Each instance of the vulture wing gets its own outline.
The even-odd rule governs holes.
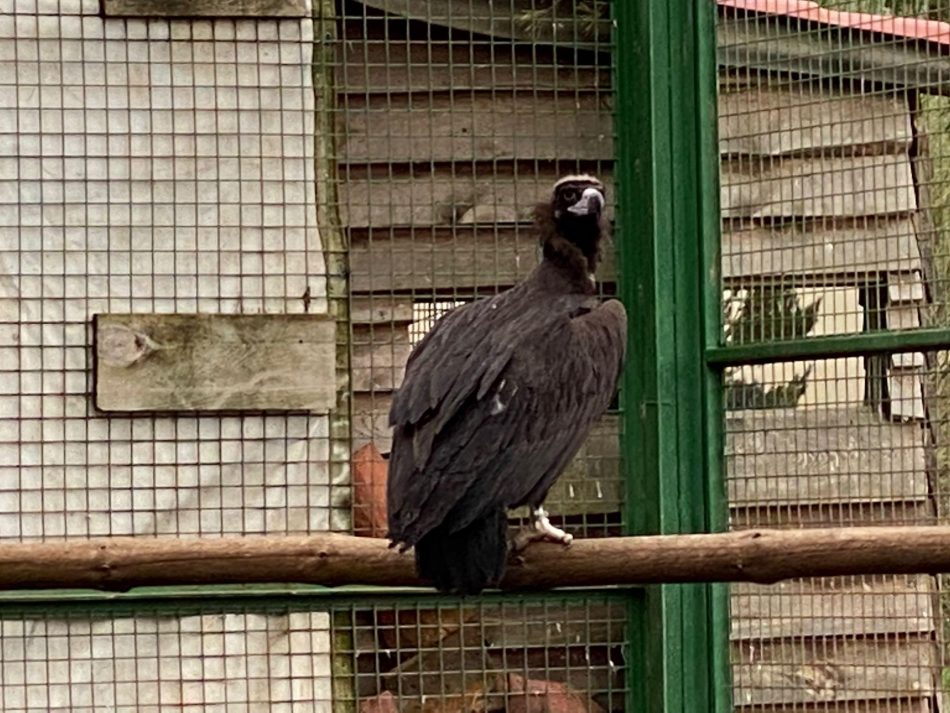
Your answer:
[[[582,444],[595,420],[606,410],[616,390],[626,343],[626,313],[616,299],[602,304],[579,295],[552,296],[544,301],[526,299],[515,289],[494,298],[465,305],[444,316],[414,350],[408,362],[404,383],[394,398],[390,419],[394,432],[388,482],[390,539],[410,545],[444,521],[454,533],[486,513],[524,504],[540,505],[554,481]]]

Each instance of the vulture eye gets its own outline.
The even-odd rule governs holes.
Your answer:
[[[569,188],[564,190],[563,196],[567,201],[572,203],[577,200],[578,196],[577,189]]]

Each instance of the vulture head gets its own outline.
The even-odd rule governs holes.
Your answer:
[[[535,217],[545,258],[566,267],[586,281],[596,268],[600,258],[600,245],[609,230],[605,214],[605,189],[603,183],[594,176],[582,174],[564,176],[554,184],[550,200],[539,204],[535,211]]]

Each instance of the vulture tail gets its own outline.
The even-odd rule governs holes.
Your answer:
[[[476,520],[460,531],[450,533],[450,527],[444,524],[427,533],[415,546],[417,572],[421,578],[430,582],[440,591],[461,594],[476,594],[487,587],[497,585],[503,575],[508,554],[507,531],[507,516],[505,510],[498,510]]]

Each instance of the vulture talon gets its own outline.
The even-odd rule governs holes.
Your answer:
[[[548,518],[548,514],[543,508],[539,507],[532,513],[534,520],[534,527],[540,539],[546,539],[561,544],[566,547],[569,547],[573,541],[573,535],[551,524]]]

